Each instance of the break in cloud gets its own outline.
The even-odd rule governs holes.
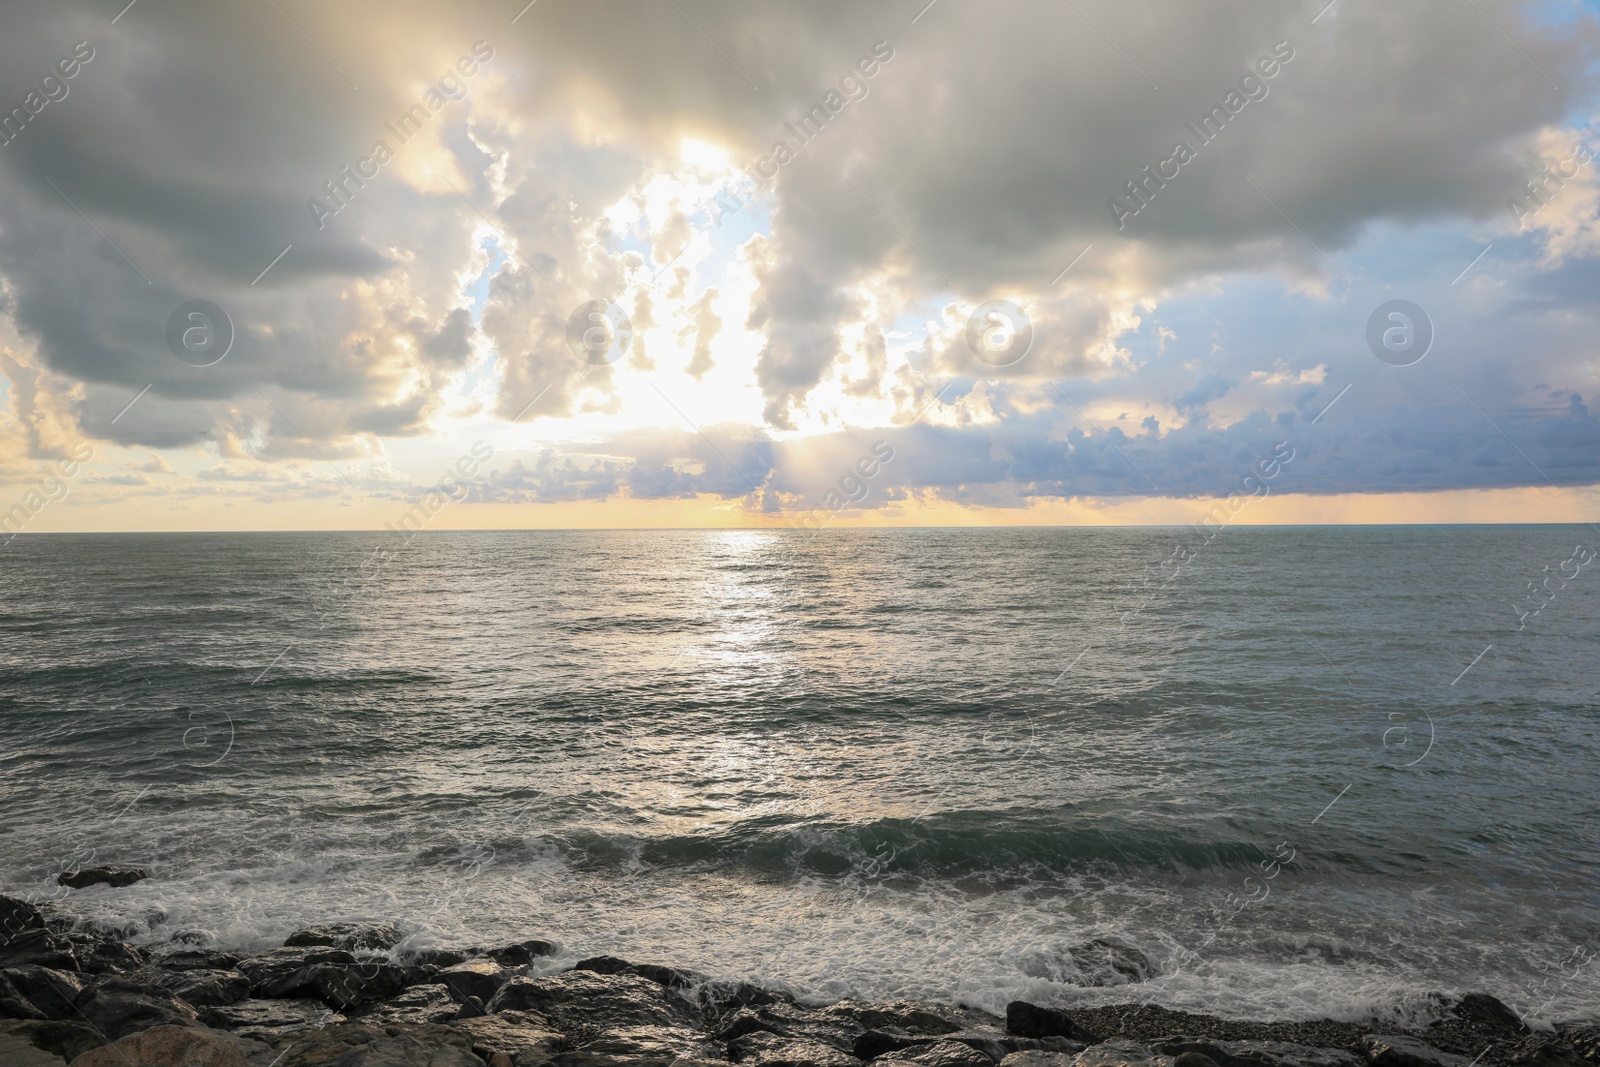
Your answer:
[[[755,513],[806,507],[875,440],[894,447],[867,505],[932,499],[1007,509],[1045,498],[1226,495],[1261,451],[1288,440],[1298,452],[1279,490],[1333,495],[1600,483],[1595,255],[1600,249],[1594,97],[1599,26],[1582,6],[1507,0],[1116,5],[1106,0],[804,5],[625,2],[178,5],[69,0],[0,11],[0,103],[11,115],[0,150],[1,476],[15,482],[83,438],[117,462],[81,490],[129,508],[236,492],[253,500],[336,501],[410,496],[478,435],[494,439],[497,457],[471,499],[506,503],[718,498]],[[1398,296],[1424,306],[1438,333],[1429,357],[1403,369],[1376,360],[1364,341],[1369,313]],[[196,369],[168,351],[167,318],[192,298],[220,304],[237,330],[225,360]],[[974,357],[968,320],[985,300],[1013,301],[1033,323],[1027,355],[1001,367]],[[575,356],[568,319],[591,299],[621,306],[632,330],[609,363]]]

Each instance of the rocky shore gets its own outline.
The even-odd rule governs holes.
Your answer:
[[[1572,1025],[1531,1033],[1508,1007],[1484,993],[1441,1001],[1441,1020],[1424,1030],[1402,1031],[1336,1022],[1244,1023],[1138,1005],[1062,1011],[1017,1000],[1001,1018],[965,1006],[847,1001],[805,1007],[780,988],[721,982],[681,969],[599,956],[547,975],[555,945],[539,940],[460,951],[399,951],[404,931],[388,921],[333,924],[298,931],[277,949],[252,955],[174,944],[152,952],[21,900],[0,896],[0,1067],[484,1067],[1061,1067],[1495,1067],[1600,1067],[1600,1026]]]

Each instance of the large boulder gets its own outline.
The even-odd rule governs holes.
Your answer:
[[[105,1039],[91,1027],[79,1021],[0,1021],[0,1035],[14,1043],[24,1044],[55,1057],[52,1067],[59,1067],[63,1061],[69,1062],[83,1053],[105,1044]],[[10,1063],[0,1054],[0,1063]]]
[[[48,1018],[44,1011],[32,1003],[4,974],[0,972],[0,1019],[29,1019],[36,1020]]]
[[[244,956],[237,953],[203,949],[179,949],[156,956],[152,962],[156,966],[169,971],[196,970],[234,970]]]
[[[1201,1056],[1220,1067],[1362,1067],[1363,1060],[1346,1049],[1316,1047],[1280,1041],[1262,1040],[1227,1041],[1180,1037],[1162,1039],[1151,1042],[1151,1046],[1156,1052],[1181,1059],[1185,1056]],[[1187,1067],[1188,1061],[1178,1063],[1175,1067]]]
[[[147,953],[117,938],[84,931],[66,933],[63,938],[70,944],[79,970],[92,975],[106,975],[131,974],[147,962]]]
[[[307,970],[317,964],[329,963],[343,965],[354,965],[357,958],[346,950],[311,947],[282,948],[237,961],[236,969],[250,981],[253,994],[259,997],[284,997],[308,984]]]
[[[506,967],[525,966],[532,963],[534,959],[554,955],[558,947],[550,941],[539,939],[530,939],[512,944],[472,952],[469,956],[480,956],[492,959]]]
[[[58,875],[58,884],[65,887],[79,889],[98,884],[105,884],[117,888],[126,887],[146,878],[146,872],[140,868],[113,866],[101,866],[81,869],[74,872],[64,872]]]
[[[1363,1040],[1368,1063],[1375,1067],[1466,1067],[1472,1060],[1468,1057],[1441,1051],[1415,1038],[1403,1035],[1370,1035]]]
[[[114,1041],[128,1034],[160,1025],[199,1027],[199,1020],[193,1008],[179,1000],[147,989],[121,978],[107,978],[86,988],[74,999],[74,1012],[105,1036],[108,1041]]]
[[[479,959],[465,962],[436,972],[430,980],[447,986],[456,1002],[464,1002],[470,997],[476,997],[485,1003],[489,1002],[502,985],[515,975],[500,964],[490,959]]]
[[[247,1054],[255,1049],[232,1035],[214,1030],[173,1026],[159,1026],[126,1036],[109,1045],[85,1053],[72,1061],[72,1067],[251,1067]]]
[[[539,978],[515,977],[504,983],[486,1007],[490,1013],[512,1010],[532,1010],[549,1018],[558,1030],[569,1031],[584,1026],[606,1030],[627,1027],[654,1026],[698,1028],[703,1020],[689,1004],[657,983],[633,974],[604,975],[577,970]]]
[[[346,950],[314,947],[290,947],[239,961],[238,969],[249,981],[252,995],[264,998],[316,997],[339,1010],[358,1010],[377,1004],[398,993],[421,976],[413,969],[378,958],[359,959]]]
[[[195,969],[156,973],[149,979],[152,985],[197,1007],[233,1004],[247,998],[251,991],[250,981],[240,972],[233,970]]]
[[[386,951],[395,947],[406,936],[393,922],[360,921],[317,925],[293,933],[284,942],[285,947],[328,947],[346,950]]]
[[[780,1003],[738,1011],[724,1020],[716,1035],[719,1040],[730,1041],[746,1035],[769,1033],[791,1041],[807,1041],[827,1046],[854,1058],[854,1042],[867,1030],[843,1003],[824,1009],[812,1009],[786,1003]]]
[[[861,1059],[832,1045],[801,1037],[790,1037],[766,1030],[757,1030],[738,1037],[729,1042],[729,1050],[732,1057],[745,1067],[861,1067]]]
[[[14,967],[32,964],[67,971],[78,971],[80,967],[72,942],[67,938],[44,928],[27,928],[19,931],[0,941],[0,967]]]
[[[36,905],[21,899],[0,894],[0,944],[23,932],[33,930],[45,930],[47,924],[43,913]]]
[[[915,1065],[919,1067],[993,1067],[999,1061],[965,1043],[941,1038],[924,1043],[890,1052],[874,1060],[874,1064],[887,1065],[892,1064]]]
[[[680,1027],[641,1026],[619,1028],[607,1031],[571,1050],[563,1052],[554,1058],[553,1067],[666,1067],[680,1060],[703,1061],[725,1061],[725,1056],[702,1032]]]
[[[504,1055],[517,1067],[534,1067],[548,1063],[570,1046],[569,1039],[549,1027],[548,1021],[535,1012],[505,1011],[487,1016],[457,1020],[450,1026],[468,1035],[473,1051],[486,1061],[492,1061],[496,1055]]]
[[[35,965],[26,965],[20,967],[8,968],[0,972],[13,989],[43,1013],[44,1017],[52,1020],[77,1019],[73,1004],[86,988],[85,983],[79,975]]]
[[[391,1022],[415,1024],[442,1024],[457,1018],[461,1006],[452,998],[450,989],[442,983],[426,983],[412,986],[371,1009],[362,1016],[363,1020],[371,1022]]]
[[[303,1035],[280,1047],[286,1048],[276,1067],[484,1067],[484,1061],[472,1052],[470,1040],[466,1034],[441,1026],[414,1026],[392,1023],[343,1022]]]
[[[1467,1023],[1476,1030],[1487,1033],[1498,1032],[1508,1036],[1526,1034],[1530,1030],[1515,1011],[1498,999],[1486,993],[1477,992],[1463,995],[1451,1008],[1451,1014]]]
[[[284,1036],[344,1021],[345,1016],[329,1010],[321,1001],[309,999],[263,1000],[253,999],[234,1004],[209,1007],[201,1010],[200,1019],[208,1026],[229,1031],[239,1036],[255,1038],[272,1042]]]
[[[1005,1026],[1008,1031],[1019,1036],[1035,1038],[1062,1037],[1092,1045],[1097,1044],[1100,1038],[1074,1021],[1067,1013],[1021,1001],[1012,1001],[1007,1006]]]

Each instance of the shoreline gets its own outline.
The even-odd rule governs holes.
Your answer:
[[[137,1067],[178,1062],[237,1067],[416,1064],[503,1067],[945,1067],[1423,1067],[1600,1067],[1600,1021],[1558,1023],[1550,1030],[1531,1031],[1506,1005],[1484,993],[1438,998],[1438,1020],[1420,1029],[1340,1021],[1244,1022],[1138,1003],[1066,1010],[1014,1000],[1003,1018],[970,1006],[912,1002],[804,1004],[780,985],[722,981],[669,966],[598,955],[552,970],[558,945],[541,939],[458,951],[397,949],[406,937],[397,923],[372,921],[323,924],[295,932],[278,948],[253,953],[223,951],[173,942],[150,951],[95,930],[53,905],[48,913],[23,900],[0,895],[0,1064]]]

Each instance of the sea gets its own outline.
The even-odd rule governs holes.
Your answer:
[[[409,933],[401,951],[547,938],[560,944],[546,971],[598,953],[769,983],[811,1002],[908,997],[999,1010],[1015,998],[1061,1007],[1150,1003],[1237,1019],[1427,1022],[1450,995],[1485,990],[1539,1024],[1600,1016],[1600,569],[1593,526],[1476,526],[644,531],[20,535],[0,551],[0,891],[49,902],[150,948],[180,943],[258,950],[318,921],[390,918]],[[58,873],[107,862],[145,868],[148,878],[128,888],[62,889]]]

